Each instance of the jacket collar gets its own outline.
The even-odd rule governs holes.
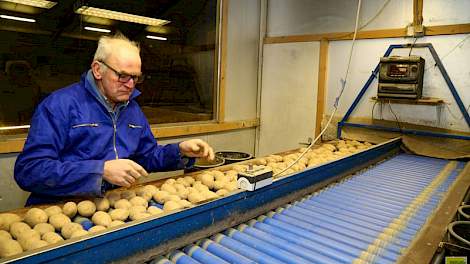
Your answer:
[[[95,99],[96,99],[102,104],[109,110],[110,106],[107,101],[105,97],[99,90],[96,84],[96,82],[92,73],[91,69],[86,72],[82,74],[80,80],[87,91],[91,93]],[[135,99],[135,98],[141,94],[141,92],[135,88],[132,93],[128,101],[121,104],[127,105],[130,101]]]

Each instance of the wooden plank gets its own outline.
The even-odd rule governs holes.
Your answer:
[[[250,120],[245,120],[230,122],[209,123],[203,124],[200,123],[189,125],[170,126],[164,127],[153,127],[151,128],[154,135],[158,138],[164,138],[180,136],[184,136],[201,134],[217,132],[228,131],[232,130],[243,129],[255,127],[259,125],[259,119],[252,119]]]
[[[306,42],[326,40],[332,41],[333,40],[351,40],[353,36],[354,32],[338,32],[334,33],[325,33],[319,34],[299,35],[285,36],[271,37],[266,37],[264,41],[266,44],[286,43],[295,42]],[[357,33],[356,39],[368,39],[385,38],[406,37],[406,28],[400,28],[398,29],[385,29],[379,30],[361,31]]]
[[[228,21],[228,10],[229,0],[224,0],[219,3],[222,5],[222,12],[220,16],[221,22],[221,36],[219,45],[221,46],[220,59],[220,74],[218,94],[219,98],[218,99],[218,112],[216,117],[218,122],[223,122],[225,119],[225,99],[226,81],[227,55]]]
[[[387,98],[381,98],[373,97],[371,98],[373,101],[377,101],[381,103],[388,103],[388,102],[396,104],[403,104],[424,105],[440,105],[445,103],[443,99],[437,98],[432,98],[430,97],[418,99],[407,99]]]
[[[327,83],[327,74],[328,60],[328,56],[329,40],[321,40],[320,43],[319,66],[318,79],[317,102],[316,114],[315,133],[315,138],[320,134],[322,127],[321,123],[322,123],[323,116],[325,109],[325,94]]]
[[[397,263],[430,263],[434,254],[446,231],[446,227],[452,220],[456,213],[458,208],[466,193],[466,192],[470,185],[470,163],[467,162],[466,166],[455,181],[434,213],[423,227],[416,238],[404,253],[398,260]]]
[[[217,122],[209,123],[196,123],[188,125],[188,124],[176,126],[171,126],[161,127],[155,126],[151,128],[154,135],[159,139],[181,136],[185,136],[208,133],[228,131],[242,129],[251,128],[259,126],[259,119],[253,119],[249,120],[244,120],[228,122],[216,123]],[[21,152],[23,148],[25,142],[25,138],[13,138],[11,139],[0,140],[0,154]]]
[[[351,40],[353,36],[353,32],[339,32],[335,33],[325,33],[319,34],[299,35],[268,37],[264,39],[265,44],[287,43],[296,42],[306,42],[326,40],[332,41],[337,40]],[[446,25],[425,27],[425,36],[458,34],[465,34],[470,33],[470,23],[466,24]],[[371,39],[390,38],[405,37],[407,36],[407,32],[406,28],[399,28],[395,29],[388,29],[378,30],[362,31],[358,32],[356,39]]]
[[[425,35],[428,36],[441,35],[462,34],[466,34],[470,33],[470,23],[466,24],[459,24],[451,25],[433,26],[425,27]]]

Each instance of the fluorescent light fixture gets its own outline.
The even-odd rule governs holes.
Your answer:
[[[0,130],[4,130],[19,129],[23,129],[30,128],[30,125],[21,125],[19,126],[14,126],[0,127]]]
[[[110,31],[112,30],[99,28],[86,26],[83,28],[86,30],[98,32],[108,33],[112,32]]]
[[[5,15],[0,15],[0,18],[8,19],[13,20],[25,22],[28,22],[33,23],[37,21],[34,19],[20,17]]]
[[[145,37],[149,39],[160,40],[165,41],[168,39],[164,37],[163,37],[148,35]]]
[[[159,26],[170,23],[170,21],[141,16],[115,11],[85,6],[82,6],[75,11],[75,12],[79,14],[104,18],[122,21],[148,25],[155,26]]]
[[[58,3],[45,0],[2,0],[2,1],[14,3],[19,4],[36,7],[49,9],[56,5]]]

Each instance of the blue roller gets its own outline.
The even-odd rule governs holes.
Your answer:
[[[303,202],[296,205],[307,210],[313,211],[317,211],[321,213],[336,217],[340,215],[347,218],[353,218],[363,220],[361,221],[372,223],[378,226],[386,227],[390,224],[393,219],[389,218],[385,219],[383,218],[375,217],[376,215],[367,214],[367,212],[357,211],[348,211],[342,210],[336,207],[329,207],[317,206],[315,205],[313,206],[306,202]],[[415,225],[416,226],[410,226],[411,229],[416,230],[420,227]]]
[[[168,255],[168,258],[173,262],[177,264],[199,264],[201,263],[197,261],[180,251],[179,250],[175,250]]]
[[[316,243],[322,244],[327,247],[330,247],[338,251],[346,253],[353,256],[358,256],[360,252],[366,249],[370,243],[359,240],[344,234],[321,228],[306,230],[295,225],[296,220],[295,219],[290,222],[285,222],[277,220],[278,215],[274,215],[271,217],[267,217],[262,220],[265,225],[254,224],[255,227],[267,232],[271,232],[272,228],[280,233],[280,229],[285,232],[291,233],[293,237],[302,238],[309,240]]]
[[[323,223],[319,223],[319,227],[313,225],[302,221],[298,219],[294,218],[281,214],[274,214],[270,220],[270,218],[266,218],[263,222],[276,225],[281,226],[300,235],[306,234],[308,230],[309,231],[317,233],[324,232],[325,227],[332,232],[336,232],[336,239],[353,247],[357,247],[361,250],[367,250],[367,247],[371,244],[376,240],[379,233],[375,231],[375,235],[368,235],[349,229],[339,228],[334,225],[324,225]],[[397,248],[396,250],[398,255],[400,246],[396,246]],[[273,220],[282,220],[277,222]],[[405,245],[408,243],[402,243]]]
[[[363,207],[356,203],[337,202],[330,200],[325,199],[320,202],[319,199],[312,199],[308,198],[310,199],[304,201],[305,204],[310,205],[316,206],[324,208],[334,208],[337,210],[342,211],[362,214],[367,216],[374,217],[383,221],[389,221],[392,219],[396,218],[396,214],[392,214],[391,212],[387,212],[376,208],[370,207]],[[411,222],[409,223],[416,229],[420,229],[422,225]]]
[[[273,264],[277,263],[279,264],[284,263],[260,251],[253,248],[247,246],[241,243],[236,240],[222,234],[217,234],[211,239],[216,242],[232,250],[248,258],[253,260],[258,263],[263,263],[267,264],[271,263]]]
[[[243,232],[247,234],[262,240],[266,242],[275,244],[278,247],[284,249],[288,251],[312,262],[321,264],[322,263],[328,264],[331,263],[336,263],[340,261],[347,263],[353,260],[352,256],[344,254],[341,252],[335,251],[320,244],[315,245],[314,249],[310,250],[308,247],[302,246],[302,244],[298,237],[294,237],[293,235],[289,234],[286,236],[278,236],[262,231],[259,229],[245,225],[241,225],[239,229]],[[333,252],[329,254],[324,254],[328,251]],[[334,258],[327,257],[326,255],[334,256]],[[282,232],[284,235],[288,232]],[[305,242],[305,240],[301,242]],[[319,253],[319,251],[323,253]]]
[[[264,241],[248,235],[235,229],[231,228],[227,230],[226,229],[225,234],[238,241],[246,245],[256,249],[265,253],[275,258],[284,263],[290,263],[294,264],[299,263],[304,263],[306,264],[310,262],[285,250],[277,247],[269,243],[264,242]]]
[[[247,258],[228,248],[224,247],[213,241],[208,239],[205,239],[201,241],[200,246],[208,251],[221,258],[230,263],[239,264],[254,264],[257,263]]]
[[[198,246],[194,245],[190,245],[186,247],[183,250],[185,253],[201,263],[214,264],[221,263],[219,264],[229,263],[224,260],[214,255],[207,251],[202,249]]]

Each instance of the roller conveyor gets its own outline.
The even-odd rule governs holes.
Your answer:
[[[224,198],[201,204],[192,208],[158,217],[131,222],[119,227],[29,252],[6,260],[7,263],[107,263],[112,262],[131,263],[235,263],[409,263],[400,260],[405,257],[408,249],[416,244],[429,222],[444,203],[448,204],[449,196],[455,196],[451,202],[459,204],[464,195],[448,195],[456,190],[466,190],[470,182],[467,166],[462,173],[465,163],[403,154],[399,154],[401,141],[395,139],[354,154],[290,175],[278,178],[270,185],[251,192],[239,190]],[[437,241],[432,241],[436,246],[443,234]]]
[[[400,154],[371,168],[325,188],[296,202],[290,203],[235,228],[231,228],[178,250],[170,252],[166,258],[160,258],[150,263],[396,263],[402,254],[406,250],[462,170],[466,163],[402,154]]]

